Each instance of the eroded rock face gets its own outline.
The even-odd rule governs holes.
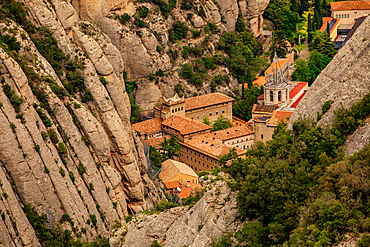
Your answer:
[[[112,44],[111,39],[92,23],[79,20],[78,10],[65,1],[48,1],[24,1],[33,22],[50,30],[57,46],[64,52],[65,58],[85,65],[76,72],[82,75],[82,82],[84,90],[89,92],[89,100],[80,99],[86,93],[82,91],[67,96],[63,91],[68,79],[63,73],[56,73],[50,63],[40,52],[24,29],[16,23],[8,20],[0,21],[1,35],[13,35],[20,44],[21,49],[17,52],[0,49],[0,157],[0,164],[5,167],[0,169],[0,190],[8,195],[7,201],[0,200],[0,211],[7,210],[4,220],[0,218],[0,242],[5,246],[39,246],[35,233],[21,209],[21,204],[29,204],[36,209],[38,213],[47,215],[50,227],[59,222],[63,214],[68,214],[77,229],[86,229],[80,240],[93,240],[99,235],[109,237],[115,220],[122,221],[125,216],[150,208],[160,201],[165,199],[163,192],[156,189],[146,174],[147,165],[142,144],[130,123],[130,104],[125,89],[123,76],[124,62],[118,49]],[[19,109],[10,100],[8,87],[22,100]],[[64,221],[62,228],[72,230],[70,223]],[[88,219],[96,215],[96,224],[94,227]],[[11,179],[18,193],[14,193],[9,185]],[[149,187],[153,190],[151,197],[144,194]],[[17,226],[13,230],[11,216]],[[85,15],[92,19],[96,14]],[[92,7],[86,4],[84,8]]]
[[[370,34],[368,31],[370,27],[370,18],[368,16],[352,37],[338,53],[329,64],[322,72],[311,86],[308,92],[298,105],[288,123],[288,127],[291,128],[293,122],[301,118],[309,118],[316,119],[318,113],[322,113],[322,105],[327,101],[333,101],[329,110],[322,117],[318,124],[329,127],[333,124],[335,117],[334,111],[342,107],[348,109],[354,104],[361,100],[365,94],[369,93],[370,85],[368,82],[370,78],[370,65],[368,61],[370,54]],[[367,134],[368,124],[360,128],[351,136],[348,139],[344,145],[347,156],[356,151],[359,151],[363,146],[368,144],[370,139]]]
[[[120,232],[127,231],[123,243],[118,241],[118,237],[114,237],[110,240],[113,246],[135,247],[144,246],[151,246],[152,242],[155,240],[166,246],[183,247],[183,246],[196,247],[204,247],[209,245],[213,238],[217,239],[227,232],[235,232],[241,229],[243,224],[238,218],[239,214],[237,210],[236,196],[237,192],[232,192],[225,182],[227,175],[220,173],[220,180],[213,184],[207,181],[200,180],[203,185],[207,190],[202,198],[190,209],[187,207],[181,207],[173,208],[168,211],[159,214],[149,215],[142,214],[136,215],[132,221],[121,229],[116,232],[119,237]],[[217,177],[210,174],[209,179]]]

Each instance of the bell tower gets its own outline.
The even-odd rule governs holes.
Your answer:
[[[266,82],[264,86],[264,104],[267,105],[274,105],[285,102],[289,100],[289,84],[287,83],[287,79],[284,75],[281,68],[276,52],[275,53],[272,65],[271,64],[271,69],[270,74],[266,76]]]

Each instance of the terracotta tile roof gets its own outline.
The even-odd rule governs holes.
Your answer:
[[[180,199],[187,198],[194,192],[194,194],[197,189],[203,189],[203,187],[199,184],[191,183],[187,184],[190,186],[184,186],[181,188],[181,192],[178,193],[178,195]]]
[[[299,82],[289,93],[289,98],[291,99],[295,97],[308,83],[309,82]]]
[[[261,94],[261,95],[257,97],[257,100],[264,100],[264,94]]]
[[[256,84],[258,84],[259,87],[264,85],[266,82],[266,77],[262,76],[255,77],[258,78],[254,81],[253,82],[254,86]]]
[[[257,76],[253,82],[253,84],[255,87],[259,87],[263,86],[266,82],[266,77],[262,76]],[[248,83],[244,83],[245,88],[248,88]],[[239,85],[242,89],[243,85],[243,84],[239,84]]]
[[[157,106],[154,106],[153,108],[158,110],[161,111],[163,107],[163,105],[161,104]]]
[[[343,1],[339,2],[334,2],[330,3],[331,9],[333,11],[353,10],[370,10],[370,1]]]
[[[213,132],[208,134],[202,135],[204,136],[213,138],[213,137],[218,139],[222,141],[224,141],[241,137],[251,135],[253,135],[253,130],[247,125],[240,125],[242,126],[237,126],[230,128]]]
[[[284,64],[289,60],[287,59],[282,59],[278,61],[278,69],[282,68]],[[275,69],[275,63],[272,63],[270,67],[265,71],[265,75],[267,75],[271,74],[271,70],[274,69]]]
[[[268,120],[267,124],[270,125],[278,125],[282,120],[285,124],[287,122],[287,118],[291,116],[293,113],[293,111],[275,111],[272,115],[270,119]]]
[[[161,145],[159,144],[164,142],[164,137],[160,137],[158,138],[154,138],[146,140],[143,140],[143,143],[147,143],[148,144],[156,149],[159,149],[163,147],[159,146]],[[168,139],[171,137],[167,138]]]
[[[332,33],[332,32],[340,23],[340,19],[336,19],[331,17],[323,17],[323,24],[320,29],[321,32],[325,32],[327,28],[327,23],[331,24],[328,26],[331,26],[330,33]],[[331,23],[332,21],[333,19],[333,23]]]
[[[220,140],[215,138],[207,137],[204,135],[199,135],[201,136],[196,136],[192,138],[192,139],[185,142],[185,143],[202,151],[217,157],[221,155],[228,154],[231,149],[234,148],[232,145],[227,144]],[[236,152],[240,155],[244,154],[247,151],[237,148],[236,147]]]
[[[180,174],[183,174],[194,177],[194,178],[198,178],[198,176],[190,167],[183,163],[177,161],[171,160],[167,160],[162,163],[162,169],[160,173],[159,172],[159,176],[164,183],[168,182],[170,180],[176,176]]]
[[[185,111],[191,110],[204,107],[218,104],[223,103],[234,101],[234,99],[224,94],[217,92],[215,93],[207,94],[190,98],[185,99]]]
[[[253,107],[252,112],[257,113],[257,112],[264,113],[271,113],[278,108],[280,108],[276,105],[265,105],[255,104]]]
[[[298,104],[304,96],[306,93],[305,91],[304,93],[289,107],[292,108],[296,108]]]
[[[168,189],[173,189],[178,187],[180,188],[181,186],[179,182],[180,181],[171,181],[173,182],[168,182],[164,183],[164,184],[167,190]]]
[[[162,122],[162,126],[167,126],[177,130],[183,135],[194,133],[211,129],[212,127],[203,123],[199,122],[187,117],[179,116],[174,116]]]
[[[162,118],[154,118],[152,119],[151,119],[137,123],[136,123],[132,125],[136,132],[152,133],[158,131],[162,130],[161,129]]]

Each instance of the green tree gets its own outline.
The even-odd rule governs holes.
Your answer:
[[[291,3],[291,11],[295,13],[298,11],[298,5],[297,0],[292,0]]]
[[[161,167],[162,165],[163,160],[164,162],[164,158],[161,152],[157,151],[154,147],[150,146],[150,150],[149,157],[151,164],[153,164],[154,166]]]
[[[312,22],[311,13],[309,13],[308,16],[308,26],[307,30],[308,34],[308,43],[311,43],[312,39]]]
[[[308,11],[309,9],[309,0],[301,0],[300,3],[300,7],[299,12],[301,16],[304,11]]]
[[[286,57],[287,51],[286,52],[287,47],[286,42],[287,41],[286,36],[284,32],[280,30],[279,30],[274,33],[274,46],[272,52],[272,57],[276,51],[278,57],[281,58]]]
[[[317,20],[316,25],[317,29],[320,29],[323,23],[322,20],[322,14],[321,1],[319,0],[315,0],[315,12],[318,12],[314,14],[317,15]]]
[[[164,153],[164,155],[166,158],[167,159],[171,159],[175,156],[177,155],[181,148],[181,146],[178,140],[173,134],[170,139],[166,140],[168,139],[165,137],[164,138],[164,142],[160,143],[160,147],[161,146]]]
[[[236,21],[235,28],[236,32],[240,33],[246,31],[247,29],[246,30],[246,25],[243,19],[242,15],[239,14],[239,17],[237,19],[237,23]]]
[[[253,88],[249,88],[245,89],[245,97],[241,100],[236,103],[233,107],[233,115],[234,115],[242,119],[247,121],[251,119],[252,116],[251,113],[253,107],[257,102],[257,97],[264,92],[262,88],[252,87]]]
[[[202,123],[209,125],[212,125],[212,123],[208,115],[204,115],[202,121],[203,119]]]
[[[295,68],[296,68],[292,75],[293,82],[294,81],[298,81],[311,82],[312,75],[310,72],[308,65],[306,61],[302,59],[297,59],[295,63]]]
[[[172,27],[169,32],[169,40],[173,42],[177,40],[179,40],[183,39],[187,37],[187,33],[189,29],[187,25],[184,23],[178,20],[176,21],[175,21]]]
[[[312,51],[316,51],[322,54],[331,59],[334,57],[337,52],[334,48],[334,45],[332,41],[331,43],[331,39],[328,33],[324,32],[317,32],[312,42],[310,43],[309,48]]]
[[[327,22],[326,32],[329,34],[330,37],[330,29],[329,22]]]
[[[225,117],[221,114],[218,118],[213,124],[213,129],[212,127],[211,131],[216,131],[225,129],[233,127],[232,126],[232,124],[230,120],[229,119],[225,119]]]
[[[246,80],[248,84],[248,88],[252,88],[253,86],[254,77],[252,75],[251,69],[249,68],[247,69]],[[244,87],[244,84],[243,85]]]
[[[300,56],[302,49],[303,51],[306,47],[304,44],[300,43],[296,46],[296,49],[298,53],[299,57]]]

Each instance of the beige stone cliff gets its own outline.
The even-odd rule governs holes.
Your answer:
[[[39,244],[34,232],[21,208],[24,203],[31,204],[40,214],[46,213],[50,228],[60,220],[63,214],[68,214],[74,222],[74,227],[88,230],[82,236],[81,240],[93,240],[99,234],[108,237],[112,230],[111,226],[116,220],[122,221],[125,216],[147,209],[165,198],[163,192],[155,187],[146,175],[147,164],[142,144],[130,123],[130,103],[126,93],[122,74],[124,67],[122,58],[118,50],[98,27],[91,23],[82,22],[73,6],[62,0],[49,2],[38,0],[24,2],[30,14],[30,18],[35,25],[51,30],[59,48],[68,56],[85,62],[83,73],[85,89],[91,93],[92,100],[82,104],[80,97],[57,97],[43,78],[49,78],[62,88],[63,84],[51,65],[40,53],[26,32],[16,23],[10,20],[0,21],[1,35],[14,36],[20,44],[21,48],[17,53],[0,49],[0,165],[1,194],[0,209],[4,217],[0,217],[0,241],[3,246],[38,246]],[[5,95],[4,88],[7,84],[23,102],[20,106],[20,112],[16,112],[9,98]],[[36,78],[41,78],[37,83],[27,76],[20,64],[13,57],[23,57],[25,62],[35,73]],[[51,121],[51,126],[45,126],[36,109],[44,113]],[[53,143],[47,133],[54,130],[59,143]],[[87,223],[92,214],[97,218],[96,227]],[[39,95],[35,95],[35,88],[31,88],[30,83],[44,94],[41,103]],[[49,106],[52,114],[44,108],[38,107],[43,104]],[[96,33],[94,37],[87,35],[86,29]],[[63,223],[63,228],[71,229],[70,223]],[[60,145],[67,147],[61,156]],[[101,81],[102,76],[108,82],[104,86]],[[19,113],[23,114],[24,121],[19,118]],[[16,191],[11,190],[10,182]]]

